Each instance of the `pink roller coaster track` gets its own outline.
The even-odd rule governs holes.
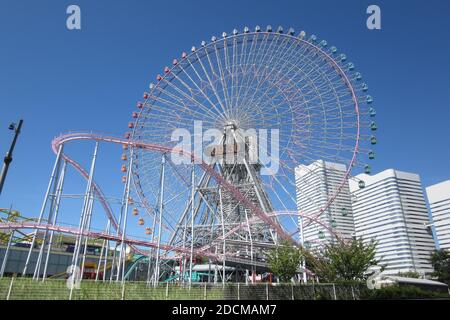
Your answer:
[[[71,134],[62,135],[56,138],[52,142],[52,148],[56,154],[61,144],[75,140],[88,140],[101,141],[130,146],[163,153],[179,152],[183,150],[175,150],[171,148],[154,144],[121,139],[110,136],[104,136],[92,133],[69,133]],[[274,228],[278,235],[287,240],[292,240],[288,233],[280,226],[278,222],[270,217],[245,197],[240,191],[227,181],[220,176],[211,166],[198,159],[195,159],[197,163],[199,163],[203,170],[212,176],[216,181],[219,184],[235,196],[236,199],[246,206],[257,216],[263,221]],[[115,222],[114,217],[110,208],[98,185],[94,184],[95,190],[108,216],[108,218]],[[87,172],[81,168],[82,167],[77,164],[73,166],[85,177],[87,177]],[[64,158],[71,164],[76,163],[65,155]],[[193,155],[186,155],[189,156],[194,159]],[[113,225],[117,226],[117,222]]]
[[[93,181],[94,191],[102,205],[108,218],[111,222],[111,225],[118,231],[117,235],[102,232],[90,231],[81,231],[77,228],[64,226],[31,222],[9,223],[0,224],[0,228],[5,230],[24,229],[46,230],[75,235],[81,235],[89,237],[121,242],[121,231],[110,206],[100,187]],[[284,239],[293,241],[292,237],[281,226],[276,219],[276,217],[285,215],[302,216],[299,212],[275,212],[267,214],[251,202],[236,188],[224,179],[209,165],[200,161],[200,166],[216,180],[216,182],[233,194],[236,199],[252,210],[255,215],[251,221],[256,221],[261,220],[270,225]],[[89,140],[106,142],[132,146],[163,153],[177,152],[177,150],[159,145],[152,144],[121,139],[116,137],[86,132],[62,134],[52,141],[52,148],[56,155],[60,146],[68,142],[76,140]],[[128,236],[124,238],[124,242],[131,246],[138,252],[142,254],[147,254],[143,251],[133,246],[139,246],[157,248],[158,244],[154,242],[130,238]],[[195,254],[219,259],[219,255],[208,252],[214,241],[223,240],[221,235],[210,244],[194,250]],[[65,154],[62,154],[63,159],[73,166],[86,180],[90,176],[83,167]],[[160,244],[159,248],[167,252],[171,251],[179,253],[190,253],[190,249],[177,246]],[[327,225],[320,222],[316,217],[308,216],[303,216],[307,220],[317,222],[326,228],[338,237]],[[226,234],[225,238],[234,232],[246,226],[243,224],[235,227]]]

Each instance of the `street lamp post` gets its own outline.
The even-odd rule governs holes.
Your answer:
[[[15,131],[14,137],[10,146],[9,150],[4,158],[4,165],[3,165],[0,177],[0,194],[1,194],[6,177],[9,166],[9,165],[12,161],[12,156],[15,145],[23,123],[23,122],[22,118],[17,125],[13,123],[9,124],[9,129]]]

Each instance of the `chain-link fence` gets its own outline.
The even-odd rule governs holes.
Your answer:
[[[225,284],[199,283],[187,284],[162,283],[156,286],[150,285],[145,282],[131,282],[127,281],[123,283],[83,280],[78,289],[72,289],[72,297],[65,280],[50,279],[37,281],[29,278],[1,278],[0,283],[0,299],[13,300],[64,300],[70,298],[74,300],[207,300],[316,300],[320,299],[337,300],[358,300],[368,289],[364,283],[351,285],[335,284],[283,284],[270,283],[247,284],[239,283]]]

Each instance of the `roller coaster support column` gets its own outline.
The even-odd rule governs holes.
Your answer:
[[[99,143],[96,142],[92,159],[91,164],[87,186],[80,220],[80,235],[78,235],[75,245],[74,254],[72,260],[72,265],[78,268],[78,262],[80,251],[81,244],[83,241],[83,233],[87,224],[87,217],[89,206],[90,201],[93,191],[92,184],[93,186],[93,179]],[[77,280],[82,280],[83,274],[78,275],[76,271],[75,275],[71,277],[72,281],[70,288],[70,292],[69,299],[72,298],[74,283]],[[85,256],[87,252],[83,252],[83,256]],[[79,275],[80,279],[74,279]]]
[[[52,172],[51,177],[49,182],[41,209],[37,222],[40,224],[42,222],[42,218],[46,208],[52,186],[53,186],[57,176],[59,175],[60,163],[61,158],[63,149],[63,145],[60,145]],[[33,238],[28,253],[22,273],[22,276],[26,276],[27,271],[30,260],[35,243],[38,230],[36,229],[33,234]]]
[[[1,194],[6,177],[8,171],[9,165],[12,161],[12,156],[15,145],[23,123],[23,120],[21,119],[18,124],[16,129],[15,124],[11,124],[9,128],[12,130],[16,130],[15,131],[14,137],[9,150],[4,158],[4,163],[0,176],[0,194]]]
[[[149,248],[148,268],[147,278],[147,282],[149,285],[154,281],[155,265],[151,263],[153,257],[154,255],[156,259],[155,252],[155,248]],[[155,241],[156,235],[156,225],[158,217],[158,216],[155,212],[153,215],[152,230],[153,230],[152,234],[152,238],[151,240],[154,244]]]
[[[83,232],[87,224],[87,213],[89,210],[91,199],[92,188],[93,182],[93,176],[95,168],[95,164],[98,150],[98,142],[96,142],[90,168],[86,190],[84,195],[84,199],[79,223],[79,229]],[[78,265],[78,261],[81,244],[83,240],[82,234],[77,236],[75,245],[74,252],[72,259],[72,265]]]
[[[226,251],[226,242],[225,237],[226,239],[225,233],[224,218],[223,209],[222,194],[220,186],[219,188],[219,196],[221,221],[222,227],[223,247],[223,262],[222,269],[223,267],[222,274],[222,284],[224,287],[225,283],[225,279],[226,273],[225,269],[226,265],[225,257]]]
[[[106,268],[107,259],[108,255],[107,241],[108,240],[104,239],[102,245],[102,246],[99,257],[96,273],[95,281],[98,281],[101,265],[104,252],[105,252],[105,256],[104,260],[105,268]],[[107,225],[105,231],[106,234],[109,234],[111,222],[108,218],[108,220]],[[103,282],[105,279],[105,271],[103,274]]]
[[[92,215],[93,208],[94,202],[94,195],[92,191],[89,196],[89,200],[87,214],[87,230],[89,231],[91,227]],[[85,267],[86,257],[88,242],[89,238],[87,237],[86,236],[85,241],[84,247],[83,254],[84,252],[81,264],[81,274],[84,274]]]
[[[63,166],[63,170],[61,170],[59,174],[59,178],[55,186],[54,191],[51,195],[50,193],[51,201],[50,207],[46,221],[47,220],[48,224],[52,224],[54,225],[53,221],[57,211],[56,210],[57,206],[59,205],[60,197],[59,193],[61,188],[61,183],[63,182],[64,178],[65,164],[64,160]],[[49,231],[45,230],[38,256],[36,263],[35,268],[33,275],[33,279],[39,279],[42,262],[47,243],[48,235]],[[53,235],[53,231],[49,232]],[[46,265],[43,269],[47,269]],[[51,244],[48,244],[49,245],[51,248]],[[45,278],[43,274],[43,279]],[[50,243],[52,241],[51,238]]]
[[[218,276],[218,266],[217,262],[219,261],[216,261],[214,268],[214,284],[217,284]],[[216,245],[215,247],[215,255],[217,256],[218,251],[218,247]]]
[[[186,255],[184,252],[182,255],[182,273],[180,270],[180,274],[182,281],[183,285],[184,284],[186,279],[184,275],[185,275],[187,267],[187,260]],[[185,219],[184,224],[183,233],[183,237],[182,246],[184,250],[186,247],[187,229],[187,223],[188,219]],[[192,203],[191,205],[193,205]]]
[[[248,217],[247,209],[244,209],[246,221],[248,231],[249,235],[250,245],[250,251],[252,274],[253,275],[255,271],[254,264],[254,260],[253,243],[253,239],[252,237],[250,225]],[[254,283],[254,277],[252,277],[252,283]]]
[[[194,207],[195,189],[195,170],[194,163],[192,162],[191,183],[191,237],[190,256],[189,277],[189,288],[191,288],[192,280],[193,259],[194,234],[194,225],[195,211]]]
[[[299,222],[300,240],[302,248],[304,248],[304,241],[303,222],[303,217],[299,217]],[[305,260],[303,257],[301,263],[302,264],[303,274],[302,273],[304,285],[305,284],[307,283],[307,275],[305,270],[306,266]]]
[[[106,242],[104,263],[103,268],[103,274],[102,281],[104,282],[106,279],[107,266],[108,260],[108,254],[110,251],[110,242],[108,239]],[[110,230],[111,226],[109,224],[109,228],[107,228],[107,234],[110,235]],[[109,223],[112,221],[108,220]],[[111,265],[112,267],[112,264]]]
[[[123,198],[122,206],[125,205],[122,209],[123,215],[123,222],[121,242],[120,248],[120,252],[118,261],[116,282],[117,281],[121,280],[123,286],[125,277],[126,252],[126,248],[125,241],[127,224],[128,210],[130,194],[130,187],[133,159],[134,148],[131,148],[130,153],[130,158],[129,165],[127,169],[127,175],[124,193]]]
[[[162,220],[162,215],[164,208],[164,191],[165,169],[165,154],[162,155],[161,165],[161,169],[160,192],[159,206],[158,237],[155,263],[154,284],[155,288],[157,286],[159,281],[160,263],[160,244],[161,240]]]
[[[153,256],[154,256],[154,248],[149,248],[148,255],[147,282],[148,286],[153,281],[153,277],[152,275],[154,272],[154,267],[152,270],[152,265],[151,261]],[[155,212],[153,215],[152,229],[150,230],[153,230],[152,235],[151,241],[154,243],[155,241],[156,232],[155,231],[156,229],[157,215]]]
[[[9,258],[9,253],[12,242],[14,236],[15,230],[12,230],[11,234],[9,238],[6,250],[3,258],[2,265],[0,271],[0,278],[2,278],[3,277],[7,262],[8,256]],[[10,206],[8,217],[8,219],[11,214],[12,209]]]
[[[212,213],[211,211],[212,216],[211,227],[210,233],[211,233],[210,243],[213,243],[213,233],[215,221],[216,216],[213,211]],[[208,268],[208,284],[211,280],[211,262],[212,262],[210,258],[208,260],[209,265]]]
[[[53,217],[53,221],[51,221],[51,225],[56,225],[58,216],[61,198],[64,182],[67,163],[64,160],[63,164],[58,185],[56,198],[55,203],[55,212]],[[53,229],[51,232],[50,230],[50,237],[48,246],[47,251],[42,280],[44,281],[46,277],[47,273],[48,264],[51,251],[54,233]]]
[[[118,264],[119,264],[117,261],[117,267],[116,264],[116,259],[118,244],[118,242],[116,242],[114,246],[113,256],[112,259],[110,273],[110,277],[109,281],[112,282],[114,275],[114,269],[119,267]],[[118,228],[117,228],[116,232],[116,236],[119,237],[121,229],[120,229],[122,225],[122,221],[124,216],[123,207],[123,201],[122,203],[122,207],[120,211]],[[124,191],[124,195],[126,192],[126,186],[125,184]],[[117,268],[117,272],[119,272],[118,270]],[[128,201],[128,200],[129,199],[125,200]]]

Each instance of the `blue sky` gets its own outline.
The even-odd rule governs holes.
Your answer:
[[[449,179],[450,137],[449,129],[450,109],[450,2],[445,0],[413,1],[243,1],[81,1],[42,1],[0,0],[0,152],[6,152],[12,136],[7,127],[9,123],[23,117],[25,121],[3,193],[0,197],[0,208],[12,204],[26,215],[37,216],[54,159],[50,146],[51,139],[63,131],[88,129],[120,135],[124,132],[135,104],[147,87],[164,66],[202,40],[236,28],[272,25],[280,25],[312,33],[336,46],[350,58],[362,73],[375,100],[379,130],[378,136],[377,159],[373,166],[374,173],[389,168],[420,173],[424,186]],[[97,178],[107,193],[121,194],[119,147],[103,145],[100,150],[104,161]],[[82,13],[82,31],[66,30],[66,7],[71,4],[80,5]],[[366,27],[366,9],[369,4],[378,4],[382,11],[382,30],[369,31]],[[93,144],[86,143],[71,147],[70,153],[83,163],[93,149]],[[67,187],[69,191],[83,181],[74,175]]]

